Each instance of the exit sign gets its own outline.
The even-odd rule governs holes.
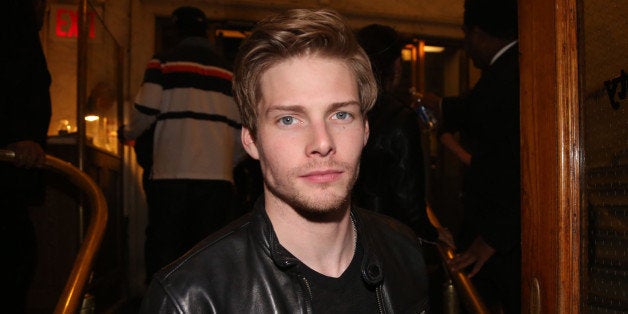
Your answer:
[[[78,11],[76,7],[58,6],[53,9],[54,33],[55,37],[60,38],[78,38]],[[95,19],[96,13],[92,11],[87,13],[88,33],[88,38],[96,38],[95,27]]]

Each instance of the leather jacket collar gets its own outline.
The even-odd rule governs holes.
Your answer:
[[[265,210],[263,197],[260,197],[255,204],[253,218],[254,233],[258,233],[258,239],[260,239],[262,247],[267,250],[274,263],[281,269],[286,270],[296,265],[301,262],[280,244],[276,234],[272,227],[272,224]],[[364,231],[363,223],[358,209],[352,208],[351,213],[351,218],[355,225],[358,239],[363,246],[364,254],[362,261],[361,270],[363,280],[370,286],[376,286],[382,283],[383,279],[383,272],[382,265],[377,257],[376,252],[373,252],[370,237]]]

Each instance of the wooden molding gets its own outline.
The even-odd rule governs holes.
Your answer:
[[[577,23],[576,0],[528,0],[519,2],[521,64],[521,125],[522,179],[522,284],[523,312],[531,312],[530,301],[536,279],[540,290],[540,313],[578,313],[580,300],[579,293],[579,205],[579,172],[580,154],[577,41],[576,27]]]

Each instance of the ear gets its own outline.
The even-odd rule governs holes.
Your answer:
[[[254,139],[251,132],[248,128],[244,127],[242,127],[241,132],[241,140],[244,148],[247,153],[253,158],[257,160],[259,160],[259,153]]]
[[[364,126],[364,136],[363,147],[366,146],[370,134],[370,130],[368,120],[366,117],[364,120],[365,125]]]

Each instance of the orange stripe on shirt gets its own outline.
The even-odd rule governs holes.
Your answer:
[[[218,68],[214,68],[204,67],[192,65],[166,65],[163,69],[163,73],[168,73],[183,72],[194,73],[206,76],[218,77],[227,80],[232,80],[232,74],[224,70]]]
[[[161,66],[161,64],[159,60],[153,60],[149,61],[146,67],[148,69],[159,69]]]

